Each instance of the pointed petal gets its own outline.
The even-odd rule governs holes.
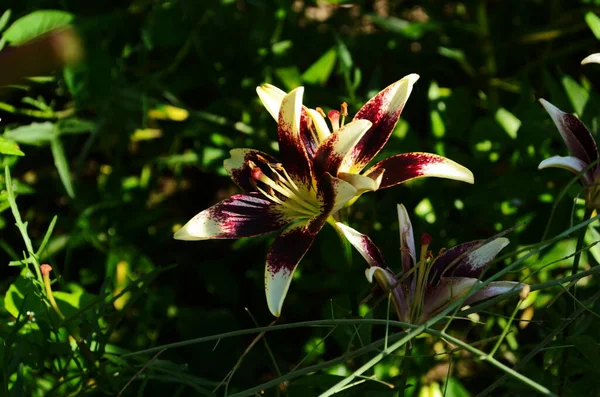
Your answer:
[[[312,163],[309,159],[306,148],[300,133],[302,113],[302,102],[303,88],[299,87],[292,91],[283,98],[281,105],[278,122],[278,131],[280,155],[284,167],[292,178],[306,187],[311,187],[313,178]]]
[[[582,65],[592,63],[600,63],[600,53],[594,53],[596,54],[592,54],[583,59],[581,62]]]
[[[452,303],[466,294],[476,283],[480,283],[480,281],[474,278],[450,277],[443,277],[438,285],[434,287],[429,287],[424,298],[424,308],[419,322],[422,323],[440,311],[447,307]]]
[[[402,269],[404,273],[408,273],[412,269],[414,262],[417,258],[412,225],[407,210],[403,204],[398,204],[397,207],[400,235],[400,243],[401,255]],[[409,278],[412,279],[412,274]]]
[[[279,205],[263,198],[258,193],[235,195],[199,213],[174,234],[174,238],[178,240],[233,239],[261,235],[279,229],[291,221]]]
[[[323,116],[317,111],[313,109],[307,108],[306,110],[309,117],[310,117],[318,135],[320,142],[323,142],[331,133],[327,124]]]
[[[343,207],[357,195],[357,190],[351,184],[333,176],[326,172],[320,179],[318,185],[319,199],[322,204],[321,213],[328,215],[333,214]]]
[[[376,267],[385,268],[386,266],[382,255],[378,248],[369,237],[340,222],[336,222],[336,226],[338,229],[355,248],[371,267]],[[394,283],[390,285],[395,285],[395,281]]]
[[[510,241],[507,238],[501,237],[488,242],[477,248],[469,251],[462,255],[454,265],[451,265],[451,268],[446,268],[442,275],[444,277],[448,276],[467,277],[479,278],[485,269],[486,266],[493,260],[502,249],[508,245]]]
[[[383,147],[390,137],[404,107],[410,95],[414,83],[418,80],[419,76],[415,74],[411,74],[384,89],[364,105],[355,116],[353,120],[364,119],[371,121],[373,124],[369,131],[364,135],[360,141],[355,147],[351,155],[351,162],[353,165],[351,172],[356,173],[360,172],[373,158]]]
[[[472,172],[463,166],[447,158],[432,153],[411,152],[390,157],[379,162],[368,170],[364,175],[369,176],[381,169],[385,169],[380,188],[381,189],[393,186],[407,181],[413,179],[423,177],[437,177],[456,180],[474,184],[474,178]]]
[[[265,271],[265,289],[268,306],[271,312],[274,316],[279,317],[286,296],[294,273],[300,261],[306,253],[312,244],[316,235],[322,227],[327,217],[313,217],[307,222],[295,223],[286,228],[274,241],[268,253]]]
[[[562,111],[544,99],[539,99],[540,102],[551,117],[565,143],[571,154],[589,164],[598,159],[598,150],[594,139],[587,128],[575,115],[566,113]]]
[[[339,171],[345,172],[349,170],[350,166],[346,159],[347,155],[352,151],[355,146],[372,125],[371,121],[365,120],[355,120],[336,130],[320,145],[315,155],[315,171],[317,175],[327,172],[333,175],[337,175]]]
[[[465,300],[465,305],[473,304],[473,303],[505,293],[510,291],[519,290],[523,288],[525,284],[517,282],[507,281],[500,281],[496,282],[491,282],[485,287],[481,289],[475,293]]]
[[[357,190],[357,194],[359,195],[365,192],[371,191],[375,191],[379,188],[383,175],[384,170],[382,168],[377,175],[373,174],[368,177],[358,174],[356,174],[341,172],[338,173],[338,177],[343,180],[349,183]]]
[[[280,89],[270,84],[264,84],[256,88],[256,91],[261,101],[267,110],[272,116],[277,122],[278,120],[281,103],[286,93]]]
[[[266,153],[252,149],[232,149],[230,152],[230,158],[224,160],[224,166],[234,182],[241,188],[247,192],[252,192],[256,191],[252,184],[250,183],[251,177],[251,169],[248,163],[250,161],[260,168],[265,174],[269,175],[271,172],[264,162],[265,160],[271,163],[280,163],[277,159]]]
[[[436,286],[440,279],[447,269],[455,269],[455,266],[463,255],[480,247],[485,243],[485,240],[477,240],[458,245],[444,251],[435,261],[432,266],[429,276],[429,283]],[[461,274],[457,274],[450,270],[447,276],[464,276]]]
[[[544,160],[538,165],[538,169],[553,168],[558,168],[565,169],[575,174],[578,174],[589,165],[582,160],[576,157],[570,156],[554,156]],[[588,170],[587,172],[583,174],[583,178],[588,184],[592,183],[593,179],[592,170]]]

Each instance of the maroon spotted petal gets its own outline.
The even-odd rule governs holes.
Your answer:
[[[267,153],[252,149],[234,149],[230,151],[230,157],[224,161],[224,166],[234,182],[246,192],[255,192],[256,190],[253,184],[250,182],[251,178],[251,169],[248,162],[250,162],[259,167],[264,174],[270,175],[271,171],[265,162],[275,164],[280,162],[277,159]]]
[[[292,178],[296,181],[301,183],[306,187],[312,186],[313,175],[312,164],[310,160],[301,135],[302,102],[303,87],[298,87],[285,96],[282,101],[278,121],[278,132],[280,156],[284,167]]]
[[[288,224],[290,220],[282,210],[281,206],[262,197],[257,193],[235,195],[199,213],[174,234],[174,238],[181,240],[230,239],[255,236],[275,231]]]
[[[572,155],[590,164],[598,159],[598,151],[596,143],[590,132],[584,124],[574,115],[562,111],[544,99],[540,99],[540,102],[551,117],[567,147]]]

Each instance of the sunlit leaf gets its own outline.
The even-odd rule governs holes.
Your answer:
[[[58,132],[55,124],[48,122],[42,123],[34,123],[15,128],[4,133],[6,137],[18,143],[40,146],[48,143],[56,137]]]
[[[73,14],[64,11],[54,10],[37,10],[18,19],[10,25],[10,26],[3,34],[3,38],[12,45],[19,45],[35,38],[43,34],[56,29],[62,28],[70,24],[73,19]]]
[[[590,11],[585,14],[585,20],[595,37],[600,40],[600,18],[594,13]]]
[[[302,78],[305,82],[312,84],[325,84],[328,80],[334,68],[337,57],[337,53],[335,48],[331,48],[326,52],[312,65],[303,73]]]
[[[0,154],[11,155],[24,156],[24,153],[19,149],[18,145],[12,142],[8,141],[1,137],[0,138]]]
[[[56,138],[51,140],[51,147],[55,165],[58,171],[61,180],[69,197],[74,198],[75,194],[72,183],[68,163],[63,148],[62,143],[59,138]]]

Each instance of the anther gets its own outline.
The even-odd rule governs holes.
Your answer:
[[[317,106],[315,110],[324,118],[327,117],[325,113],[322,109],[323,108],[318,107]]]

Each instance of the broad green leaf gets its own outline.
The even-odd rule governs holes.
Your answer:
[[[75,313],[79,309],[92,302],[95,298],[95,296],[86,292],[83,288],[73,283],[66,286],[67,291],[54,291],[54,296],[61,311],[64,315],[68,317]]]
[[[55,124],[48,122],[42,123],[34,123],[16,128],[9,131],[5,132],[4,136],[18,143],[33,145],[39,146],[50,142],[57,136],[58,132]]]
[[[312,65],[302,74],[302,80],[310,84],[325,84],[328,80],[334,68],[337,57],[337,53],[335,47],[330,49],[326,52]]]
[[[291,90],[301,85],[302,85],[302,77],[296,65],[291,67],[284,67],[275,69],[275,74],[282,82],[286,90]]]
[[[5,11],[0,18],[0,31],[4,30],[10,18],[11,14],[11,10],[9,9]]]
[[[585,20],[595,37],[600,40],[600,18],[594,13],[590,11],[585,14]]]
[[[71,117],[61,120],[58,124],[58,129],[60,132],[60,134],[76,134],[87,133],[91,131],[96,127],[96,123],[89,121]]]
[[[25,316],[28,311],[32,312],[37,316],[46,313],[46,307],[42,297],[40,288],[34,283],[33,276],[29,277],[21,275],[15,281],[6,292],[4,302],[5,308],[13,317],[17,318],[19,315],[19,311],[22,310],[21,316]],[[21,274],[30,274],[26,269]],[[25,301],[25,296],[28,299]]]
[[[25,156],[24,155],[24,153],[19,149],[18,145],[12,142],[8,141],[1,137],[0,138],[0,154],[9,155]]]
[[[48,32],[57,29],[62,28],[70,24],[73,19],[73,15],[67,12],[56,10],[38,10],[20,18],[11,24],[11,26],[4,32],[3,37],[6,41],[12,45],[19,45],[24,43]]]
[[[430,31],[437,30],[438,26],[436,24],[429,22],[410,22],[406,20],[394,17],[382,17],[374,15],[370,15],[374,23],[383,29],[391,32],[396,33],[413,40],[418,40],[426,33]]]
[[[349,71],[353,66],[353,60],[349,50],[342,40],[338,40],[338,44],[337,48],[340,61],[340,71],[343,72]]]
[[[51,147],[55,165],[57,169],[61,180],[66,190],[69,197],[74,198],[75,196],[74,190],[72,185],[68,163],[63,148],[62,143],[58,137],[51,140]]]

